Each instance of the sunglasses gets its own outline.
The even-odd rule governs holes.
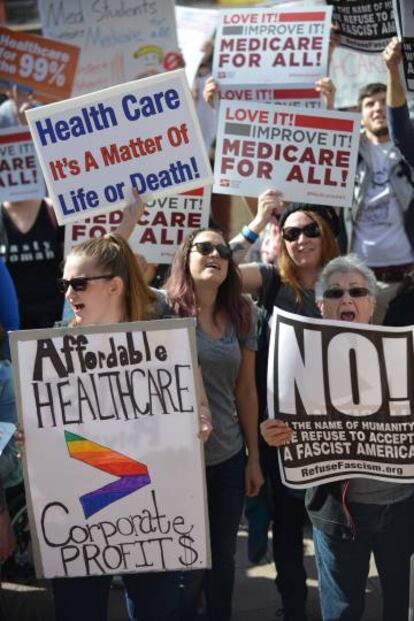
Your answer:
[[[285,240],[290,242],[297,241],[302,233],[309,238],[315,238],[320,236],[320,230],[318,225],[316,222],[312,222],[302,227],[296,227],[294,226],[290,227],[286,227],[282,229],[282,236]]]
[[[70,285],[74,291],[85,291],[87,288],[89,280],[90,281],[102,279],[110,279],[114,277],[114,276],[110,274],[97,276],[89,277],[79,277],[67,280],[62,278],[57,279],[57,284],[58,290],[62,293],[66,293]]]
[[[204,256],[208,256],[216,249],[221,258],[228,260],[232,257],[232,251],[227,245],[219,243],[220,244],[214,244],[210,242],[197,242],[192,245],[196,250],[199,253]]]
[[[327,289],[323,294],[323,298],[328,299],[341,299],[347,291],[349,293],[350,297],[355,298],[360,298],[365,297],[369,295],[369,291],[366,287],[361,287],[355,286],[357,287],[352,287],[348,289],[337,288]]]

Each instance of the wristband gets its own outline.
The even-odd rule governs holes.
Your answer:
[[[252,244],[256,242],[259,237],[259,234],[250,229],[248,226],[244,226],[241,232],[241,234],[246,240]]]

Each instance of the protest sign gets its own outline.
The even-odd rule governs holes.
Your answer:
[[[208,226],[211,196],[211,186],[163,198],[146,203],[144,214],[134,229],[128,241],[134,252],[143,256],[150,263],[162,264],[170,263],[180,243],[194,230]],[[114,211],[108,214],[103,214],[78,222],[67,225],[65,229],[65,256],[69,253],[73,246],[89,239],[97,237],[116,230],[122,220],[123,215],[121,211]]]
[[[145,198],[151,200],[208,185],[212,179],[210,166],[183,69],[125,84],[49,106],[32,109],[27,112],[27,118],[51,198],[60,224],[72,221],[123,207],[130,196],[132,186]]]
[[[7,88],[15,84],[25,88],[37,99],[43,102],[52,102],[70,97],[79,55],[79,47],[24,32],[17,32],[4,27],[0,26],[0,83]]]
[[[252,101],[270,103],[277,105],[294,106],[308,108],[318,108],[323,107],[320,94],[316,89],[311,87],[305,88],[299,88],[293,87],[289,89],[281,89],[263,85],[252,87],[248,86],[228,87],[219,88],[218,94],[219,98],[232,101]]]
[[[198,419],[194,321],[189,318],[90,327],[14,332],[11,338],[18,410],[25,432],[25,482],[37,575],[47,577],[82,576],[202,568],[209,565],[208,527],[205,497],[204,466]]]
[[[403,67],[407,90],[414,93],[414,9],[413,5],[402,0],[393,0],[394,10],[398,35],[402,43],[402,47]]]
[[[382,52],[388,42],[396,33],[392,0],[327,0],[327,4],[333,6],[332,22],[337,26],[341,45],[366,53],[373,53]]]
[[[343,47],[337,47],[334,51],[332,58],[330,70],[330,75],[336,87],[335,106],[338,108],[356,106],[358,102],[358,94],[361,88],[370,83],[379,82],[386,84],[387,78],[385,65],[382,59],[382,55],[378,53],[366,54]]]
[[[34,146],[31,135],[27,127],[11,127],[6,129],[0,129],[0,203],[7,201],[17,201],[41,199],[45,194],[45,187],[42,174],[36,158]]]
[[[331,11],[331,7],[309,7],[305,9],[282,9],[278,7],[271,9],[245,9],[221,12],[217,33],[213,62],[213,75],[219,85],[246,85],[277,84],[279,88],[289,88],[294,84],[298,86],[309,86],[318,79],[327,75],[327,66]]]
[[[212,40],[217,25],[218,17],[218,12],[214,9],[202,9],[186,6],[175,6],[176,13],[177,29],[179,47],[183,55],[185,63],[185,69],[189,85],[192,86],[199,67],[202,60],[205,55],[204,46],[208,41]]]
[[[323,483],[363,476],[384,481],[414,482],[414,387],[411,379],[414,369],[413,328],[389,328],[335,321],[326,321],[304,318],[275,308],[272,320],[271,342],[269,351],[268,398],[269,415],[287,421],[294,431],[293,440],[279,451],[282,479],[289,487],[303,488]]]
[[[77,95],[96,91],[117,84],[163,71],[177,68],[180,61],[178,49],[173,0],[156,0],[128,3],[123,0],[111,0],[111,2],[97,2],[93,0],[39,0],[39,5],[43,33],[47,36],[79,46],[81,50],[78,69],[75,78],[73,94]]]
[[[341,206],[351,205],[359,139],[359,114],[319,110],[315,114],[307,110],[249,102],[232,102],[223,100],[220,105],[218,127],[213,192],[246,196],[257,196],[271,186],[283,193],[286,200]]]

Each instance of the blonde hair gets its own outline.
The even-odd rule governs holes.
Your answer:
[[[155,298],[154,294],[145,283],[142,272],[134,255],[128,243],[120,236],[116,234],[110,233],[98,238],[88,240],[73,247],[69,256],[84,256],[93,261],[98,268],[102,269],[103,273],[107,273],[121,278],[124,285],[123,299],[124,313],[123,321],[138,321],[146,319],[150,316]]]
[[[321,249],[320,268],[324,267],[329,261],[338,256],[339,252],[338,245],[331,227],[325,218],[313,211],[304,211],[303,213],[318,225],[320,231]],[[282,282],[292,287],[295,291],[297,303],[302,305],[303,301],[303,288],[300,281],[300,268],[293,261],[289,254],[286,245],[286,241],[282,238],[281,251],[278,263],[278,268]]]

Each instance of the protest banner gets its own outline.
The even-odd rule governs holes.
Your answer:
[[[64,577],[203,568],[209,564],[208,524],[206,506],[203,454],[199,432],[194,319],[174,319],[90,327],[14,332],[11,338],[18,410],[25,434],[24,472],[37,576]]]
[[[79,47],[24,32],[16,32],[0,25],[0,84],[8,88],[13,85],[17,85],[26,89],[37,100],[48,103],[70,97],[79,55]]]
[[[378,82],[386,84],[387,80],[385,64],[380,53],[374,54],[375,53],[367,54],[359,52],[343,47],[337,47],[334,51],[332,58],[330,69],[330,75],[336,87],[335,106],[341,108],[356,106],[358,102],[358,94],[361,88],[370,83]]]
[[[203,9],[186,6],[175,6],[176,16],[178,40],[179,47],[183,55],[185,63],[185,69],[189,85],[192,86],[201,62],[205,54],[204,45],[211,40],[211,46],[214,33],[217,26],[218,16],[218,11],[214,9]]]
[[[26,114],[46,183],[60,224],[77,220],[104,212],[122,208],[130,197],[133,186],[147,201],[208,185],[212,180],[211,169],[183,69],[124,84],[49,106],[31,109]]]
[[[282,192],[286,200],[330,205],[340,207],[350,205],[352,201],[353,187],[358,151],[360,118],[357,114],[320,110],[314,113],[307,110],[249,102],[232,102],[223,100],[220,104],[215,163],[213,192],[246,196],[257,196],[270,187]]]
[[[308,7],[304,9],[284,9],[277,7],[272,9],[254,9],[226,10],[221,12],[218,27],[213,62],[213,76],[220,87],[225,86],[275,84],[280,88],[286,88],[313,85],[316,80],[327,75],[328,48],[331,18],[331,7]]]
[[[171,263],[173,257],[183,239],[193,231],[200,228],[208,227],[211,197],[211,186],[190,191],[179,195],[166,197],[146,203],[144,214],[135,227],[128,241],[134,252],[143,256],[150,263],[162,264]],[[89,239],[99,237],[117,229],[123,217],[122,211],[114,211],[108,214],[103,214],[78,222],[70,224],[65,227],[65,257],[69,253],[73,246]]]
[[[41,199],[45,194],[45,187],[42,174],[36,156],[34,146],[30,132],[27,127],[11,127],[4,129],[0,129],[0,203],[7,201],[17,201]]]
[[[327,0],[327,4],[333,6],[332,21],[338,28],[338,34],[340,34],[340,45],[359,51],[367,53],[374,53],[381,52],[392,37],[396,35],[393,7],[393,0]]]
[[[414,7],[408,3],[401,0],[393,0],[394,11],[398,35],[402,43],[402,49],[403,67],[407,91],[414,92]]]
[[[113,0],[109,3],[92,0],[39,0],[39,5],[43,33],[47,36],[79,46],[81,50],[78,69],[75,78],[73,95],[88,93],[121,83],[167,70],[176,69],[181,61],[178,48],[173,0],[154,0],[150,2],[139,0],[132,4],[121,0]]]
[[[287,421],[294,431],[293,440],[279,451],[282,481],[290,487],[304,488],[319,484],[361,476],[389,482],[414,482],[414,388],[411,378],[414,371],[413,328],[390,328],[345,322],[308,319],[274,308],[269,355],[268,386],[268,401],[269,415]]]
[[[270,103],[277,105],[292,106],[308,108],[318,108],[323,107],[320,94],[316,89],[311,87],[305,88],[299,88],[293,87],[289,89],[281,89],[263,85],[252,87],[248,86],[228,87],[219,88],[218,94],[219,100],[223,99],[233,101],[252,101]]]

